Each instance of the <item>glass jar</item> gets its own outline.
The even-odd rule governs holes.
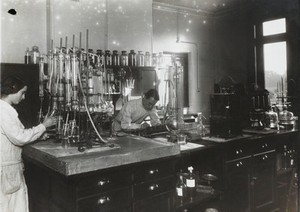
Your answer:
[[[30,64],[31,60],[31,53],[28,47],[25,52],[24,60],[25,64]]]
[[[144,61],[145,57],[143,53],[143,51],[138,51],[137,58],[137,66],[144,66]]]
[[[101,64],[103,64],[103,51],[99,49],[98,48],[96,55],[97,53],[97,62]]]
[[[145,61],[144,65],[147,66],[151,66],[151,54],[148,52],[146,52],[145,55]]]
[[[158,60],[157,62],[159,67],[162,67],[163,65],[163,54],[164,53],[160,52],[159,53],[157,61]]]
[[[278,117],[279,121],[279,125],[282,126],[280,127],[286,130],[289,130],[293,129],[294,125],[294,117],[293,113],[287,110],[287,106],[285,105],[284,104],[283,109],[281,112],[280,111]]]
[[[128,56],[128,65],[131,66],[136,66],[136,52],[135,54],[134,50],[130,50],[130,52]]]
[[[274,108],[270,107],[268,111],[266,113],[266,128],[277,129],[278,129],[278,115],[274,110]]]
[[[105,65],[107,66],[111,66],[112,64],[112,57],[110,51],[111,50],[105,50],[105,56],[104,54],[105,60]]]
[[[122,53],[120,57],[120,62],[121,66],[128,66],[128,58],[127,51],[122,51]]]
[[[158,54],[154,53],[152,55],[152,66],[157,66],[158,65],[157,60],[157,55]]]
[[[113,50],[112,59],[112,66],[119,66],[120,64],[118,51],[117,50]]]
[[[31,63],[34,64],[38,64],[39,62],[40,53],[39,50],[38,46],[34,46],[32,47],[31,56]]]

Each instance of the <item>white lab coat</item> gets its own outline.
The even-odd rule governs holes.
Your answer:
[[[18,117],[18,113],[16,111],[11,105],[4,101],[0,99],[0,109],[1,113],[0,118],[0,165],[0,212],[28,212],[28,200],[27,189],[23,173],[23,165],[21,156],[22,150],[22,146],[31,142],[37,139],[44,133],[46,129],[44,125],[42,124],[39,125],[30,129],[25,129]]]
[[[132,100],[128,102],[123,106],[118,114],[114,120],[113,125],[113,127],[114,131],[118,131],[122,129],[137,129],[141,127],[141,123],[143,122],[145,118],[149,116],[151,120],[150,121],[151,125],[155,126],[161,123],[156,111],[155,107],[153,107],[153,109],[149,111],[144,108],[142,104],[142,98],[138,99]]]

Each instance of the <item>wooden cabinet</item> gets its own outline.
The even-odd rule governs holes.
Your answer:
[[[250,183],[249,185],[250,179],[250,167],[251,157],[247,157],[228,162],[226,162],[225,167],[225,171],[226,175],[225,178],[226,180],[225,195],[224,195],[227,211],[235,212],[250,211]]]
[[[71,212],[88,212],[99,211],[104,212],[157,211],[165,212],[172,211],[172,193],[175,187],[176,180],[175,178],[176,174],[175,170],[176,158],[172,157],[171,158],[152,161],[125,166],[82,174],[70,176],[64,176],[44,167],[40,166],[25,158],[26,174],[25,174],[29,190],[30,212],[40,211]]]
[[[276,167],[275,148],[271,141],[259,139],[253,141],[241,144],[242,142],[235,144],[231,144],[224,148],[227,150],[224,155],[225,161],[225,165],[224,169],[225,177],[225,199],[226,211],[234,212],[253,211],[270,211],[276,208],[276,190],[275,192],[276,184],[276,175],[275,173]]]

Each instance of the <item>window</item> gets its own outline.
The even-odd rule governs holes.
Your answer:
[[[270,93],[270,98],[271,104],[275,104],[277,100],[278,95],[282,96],[286,96],[287,88],[286,84],[287,66],[287,46],[285,36],[280,37],[276,37],[276,35],[281,34],[286,32],[286,22],[285,18],[264,22],[262,26],[263,36],[269,36],[268,42],[263,42],[263,47],[264,81],[265,87]]]

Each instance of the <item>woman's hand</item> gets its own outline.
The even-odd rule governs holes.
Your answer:
[[[47,128],[52,126],[55,125],[56,125],[57,121],[57,117],[46,117],[43,122],[42,124]]]

